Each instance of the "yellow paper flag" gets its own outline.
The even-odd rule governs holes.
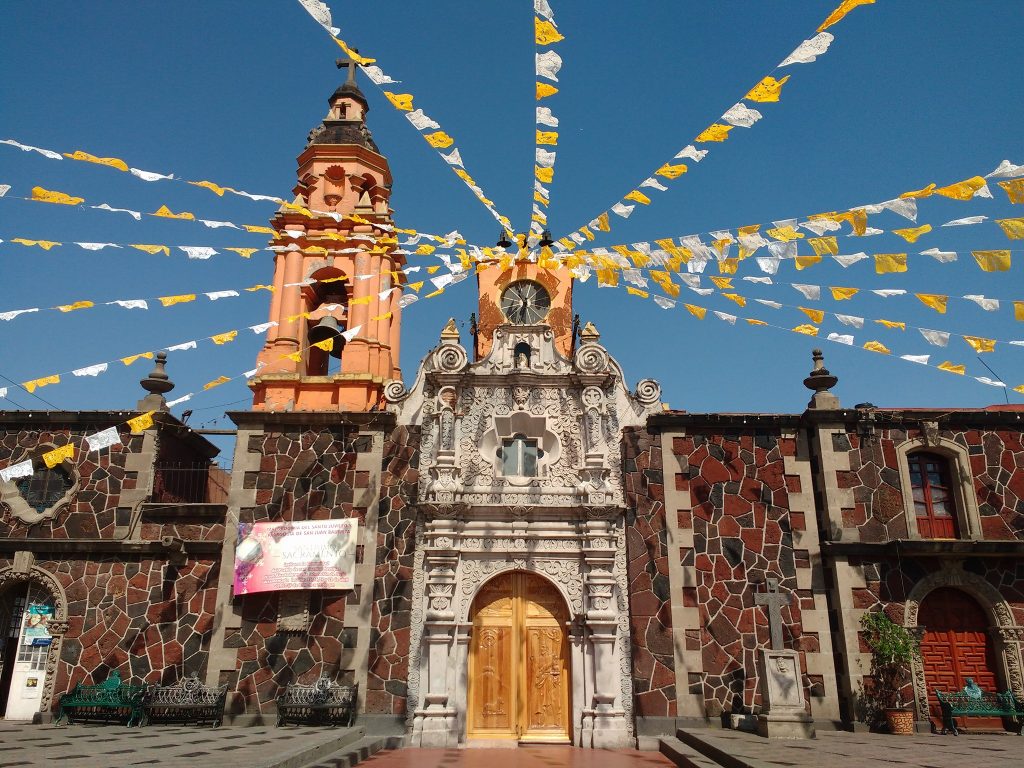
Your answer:
[[[822,324],[824,317],[824,311],[822,310],[800,307],[797,308],[806,315],[815,323]]]
[[[242,257],[247,259],[251,257],[253,253],[261,249],[252,248],[230,247],[226,247],[225,250],[235,252]]]
[[[803,324],[791,329],[795,332],[811,336],[818,336],[819,328],[813,325],[807,324]]]
[[[996,223],[1001,227],[1008,238],[1013,240],[1020,239],[1024,239],[1024,218],[1012,218],[996,220]]]
[[[937,366],[938,369],[959,375],[965,375],[965,365],[959,364],[955,364],[949,361],[945,361]]]
[[[654,174],[667,178],[674,179],[687,172],[688,168],[686,164],[680,164],[674,165],[667,163],[659,168]]]
[[[60,375],[51,375],[25,382],[21,385],[30,393],[34,392],[36,388],[41,388],[51,384],[60,384]]]
[[[329,352],[333,351],[334,345],[334,337],[330,337],[322,341],[318,342],[311,345],[324,351]]]
[[[746,322],[751,325],[762,326],[768,325],[766,322],[758,319],[746,318]]]
[[[559,42],[565,39],[563,35],[559,33],[553,23],[535,17],[535,37],[537,45],[544,46]]]
[[[637,296],[645,299],[649,297],[649,293],[640,289],[631,286],[627,286],[627,292],[631,295]]]
[[[684,307],[694,316],[702,320],[704,319],[707,311],[705,308],[689,304],[684,303]]]
[[[1024,178],[1016,179],[998,182],[998,185],[1005,190],[1008,196],[1010,203],[1015,204],[1024,203]]]
[[[736,303],[741,307],[745,307],[747,303],[745,297],[739,295],[734,293],[723,293],[722,296]]]
[[[371,318],[372,321],[377,321],[391,319],[393,314],[391,311]]]
[[[821,256],[813,255],[815,256],[806,255],[804,256],[797,256],[794,260],[794,265],[797,270],[802,270],[808,268],[821,262],[822,258]]]
[[[454,139],[443,131],[437,131],[430,134],[424,134],[424,137],[430,146],[437,148],[446,148],[450,146],[454,143]]]
[[[164,307],[169,307],[177,304],[190,302],[196,300],[196,294],[183,294],[185,295],[180,295],[160,297],[158,299]]]
[[[367,66],[376,62],[376,59],[361,56],[359,53],[352,49],[342,40],[332,35],[332,38],[336,43],[350,59],[363,66]]]
[[[976,353],[994,352],[995,340],[981,337],[964,335],[962,338],[974,349]]]
[[[883,354],[891,354],[891,351],[880,342],[876,341],[869,341],[863,345],[863,348],[867,350]]]
[[[645,205],[649,205],[651,201],[649,197],[648,197],[638,190],[633,190],[624,197],[624,199],[636,202]]]
[[[791,77],[788,75],[777,81],[773,76],[767,76],[746,94],[745,98],[755,102],[767,103],[768,102],[778,102],[781,93],[782,87],[788,80]]]
[[[723,142],[728,138],[729,132],[734,126],[715,123],[708,127],[695,138],[695,142]]]
[[[150,411],[142,414],[127,421],[127,423],[133,434],[138,434],[153,426],[154,422],[153,416],[154,412]]]
[[[535,176],[537,180],[546,183],[552,183],[554,169],[553,167],[545,168],[539,166],[535,166]]]
[[[846,300],[851,298],[859,292],[859,289],[855,288],[837,287],[829,287],[833,298],[836,301]]]
[[[831,255],[838,255],[839,250],[838,247],[837,238],[833,236],[826,236],[824,237],[818,237],[808,238],[807,241],[810,244],[816,255],[820,256]]]
[[[880,319],[873,321],[890,329],[897,329],[902,331],[906,331],[906,323],[901,321],[893,321],[882,319]]]
[[[1014,316],[1017,321],[1024,321],[1024,301],[1014,301]]]
[[[191,181],[186,183],[191,185],[207,189],[222,197],[227,190],[235,191],[229,187],[224,187],[213,182],[205,180],[202,181],[196,182]]]
[[[774,239],[786,242],[804,238],[803,233],[798,232],[791,226],[786,226],[768,229],[764,232]]]
[[[57,204],[68,205],[77,205],[84,202],[84,198],[71,196],[61,192],[48,190],[38,186],[32,188],[32,200]]]
[[[596,228],[601,231],[606,232],[610,232],[609,213],[605,212],[596,217]]]
[[[289,353],[282,356],[282,359],[286,359],[291,360],[298,363],[302,362],[303,355],[302,351],[296,351],[298,352]]]
[[[817,30],[819,33],[842,20],[849,12],[860,5],[873,4],[876,0],[844,0],[826,19]]]
[[[92,301],[84,300],[65,305],[61,305],[56,308],[65,313],[80,309],[93,307],[94,303]]]
[[[1011,264],[1011,251],[1007,250],[990,250],[986,251],[972,251],[973,256],[981,269],[987,272],[994,272],[1009,271]]]
[[[903,198],[923,198],[931,196],[934,192],[937,185],[932,183],[919,190],[905,192],[898,197]]]
[[[549,132],[537,130],[536,133],[536,144],[541,145],[556,145],[558,138],[558,132]]]
[[[418,293],[424,285],[425,281],[417,281],[419,282],[409,283],[407,287]]]
[[[947,309],[948,296],[944,295],[928,294],[916,293],[915,295],[922,303],[940,313],[945,314]]]
[[[272,285],[263,284],[259,284],[248,287],[244,289],[247,292],[256,292],[262,290],[266,290],[271,292],[275,291]]]
[[[194,214],[186,211],[179,213],[173,213],[166,205],[162,205],[153,215],[159,217],[186,220],[195,220]]]
[[[935,189],[933,193],[953,199],[962,201],[971,199],[979,189],[983,188],[986,184],[985,179],[979,176],[976,176],[969,179],[940,188]]]
[[[416,255],[429,255],[436,251],[436,246],[428,244],[419,245],[414,253]]]
[[[130,366],[136,361],[140,359],[152,359],[154,355],[153,352],[145,352],[121,358],[121,362],[126,366]]]
[[[237,336],[238,332],[236,329],[231,331],[215,335],[209,338],[216,344],[221,345],[234,341]]]
[[[74,456],[74,446],[70,443],[42,454],[42,458],[46,467],[52,469],[67,460],[73,460]]]
[[[251,233],[256,233],[272,235],[276,235],[278,233],[273,229],[265,226],[255,225],[243,225],[245,230]]]
[[[209,382],[203,385],[203,390],[208,390],[226,383],[231,380],[229,377],[222,375],[216,379]]]
[[[28,247],[33,246],[37,246],[47,251],[56,246],[60,246],[61,243],[53,241],[37,240],[33,240],[22,238],[12,238],[11,242],[17,243]]]
[[[403,111],[411,111],[413,104],[413,94],[396,94],[388,91],[384,91],[384,94],[396,109]]]
[[[78,150],[71,154],[63,153],[65,157],[74,160],[89,162],[115,168],[123,172],[127,172],[129,170],[128,166],[124,161],[117,158],[103,158],[95,156],[80,150]]]
[[[536,100],[540,100],[558,92],[559,89],[547,83],[536,81]]]
[[[876,274],[899,273],[907,271],[907,254],[878,254],[874,255]]]
[[[717,288],[722,289],[733,288],[732,282],[732,278],[727,277],[711,276],[709,279],[715,284]]]
[[[892,230],[893,234],[896,234],[910,243],[914,243],[924,234],[933,230],[930,224],[925,224],[921,226],[912,228],[896,229]]]
[[[170,252],[169,247],[165,245],[145,244],[131,244],[130,247],[154,255],[160,253],[164,253],[164,255],[169,256]]]

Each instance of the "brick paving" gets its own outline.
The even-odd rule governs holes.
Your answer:
[[[745,763],[751,768],[876,768],[880,766],[912,766],[916,768],[1020,768],[1024,763],[1024,739],[1013,734],[944,736],[932,735],[895,736],[865,733],[819,732],[817,739],[805,741],[770,741],[754,735],[735,731],[695,730],[690,733]]]
[[[36,726],[0,721],[0,765],[4,768],[116,768],[152,765],[187,768],[199,766],[222,768],[256,768],[273,765],[296,751],[326,742],[337,741],[347,729],[252,727],[197,728],[152,726],[143,728],[98,725]]]
[[[575,748],[566,746],[518,747],[495,749],[405,749],[378,753],[359,764],[363,768],[673,768],[673,763],[658,753],[629,750],[619,750],[611,751]]]

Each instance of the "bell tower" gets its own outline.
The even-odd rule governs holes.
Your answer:
[[[370,105],[356,83],[354,61],[338,60],[338,68],[348,68],[346,81],[329,97],[329,113],[309,134],[307,146],[297,159],[298,170],[293,202],[281,206],[270,222],[275,232],[274,280],[269,319],[272,323],[258,357],[259,371],[250,384],[254,393],[253,410],[278,411],[368,411],[380,405],[384,382],[402,377],[399,370],[400,295],[405,259],[397,250],[389,205],[392,179],[388,163],[375,144],[364,120]]]
[[[491,351],[495,329],[503,325],[526,326],[549,326],[554,337],[555,348],[565,357],[572,357],[574,322],[572,303],[572,271],[552,258],[548,248],[542,248],[541,258],[536,262],[528,260],[524,244],[520,243],[519,253],[509,262],[505,261],[478,272],[478,318],[475,356],[477,360],[485,358]]]

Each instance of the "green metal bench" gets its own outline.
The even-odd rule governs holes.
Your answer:
[[[70,723],[79,722],[126,722],[129,726],[142,724],[144,717],[142,704],[146,686],[123,683],[119,672],[114,670],[103,683],[92,685],[76,684],[72,690],[62,695],[59,701],[56,723],[65,720]]]
[[[1012,721],[1018,735],[1021,735],[1024,724],[1024,702],[1019,701],[1009,690],[1001,693],[984,691],[968,678],[966,687],[960,691],[945,693],[936,689],[935,693],[940,705],[943,721],[942,736],[948,731],[955,735],[959,735],[955,717],[1001,717]]]

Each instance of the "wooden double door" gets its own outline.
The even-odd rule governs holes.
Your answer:
[[[526,742],[570,743],[570,683],[567,629],[568,613],[564,602],[556,587],[541,577],[523,572],[512,572],[494,578],[482,587],[473,604],[473,621],[469,662],[467,737],[481,739],[516,739]]]

